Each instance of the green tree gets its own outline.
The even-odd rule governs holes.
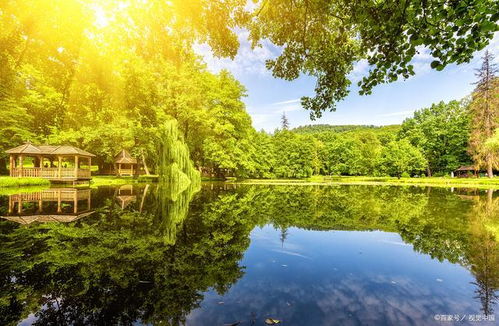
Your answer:
[[[277,177],[286,178],[301,178],[310,177],[313,173],[314,167],[313,163],[315,150],[313,140],[308,136],[296,134],[288,130],[278,130],[273,137],[273,143],[275,151],[275,165],[273,171]]]
[[[389,143],[381,152],[380,161],[383,170],[386,174],[400,178],[404,174],[408,174],[412,175],[420,173],[425,169],[427,162],[422,153],[416,148],[410,144],[407,140],[404,139],[399,141]]]
[[[486,145],[489,149],[498,152],[499,150],[499,128],[495,130],[494,136],[493,136],[487,140]]]
[[[287,117],[284,111],[283,112],[281,116],[281,129],[284,130],[288,130],[289,128],[289,122]]]
[[[470,145],[469,150],[477,167],[485,167],[489,178],[493,177],[493,169],[499,167],[499,156],[497,155],[486,146],[486,141],[493,136],[495,129],[499,127],[499,79],[496,75],[498,70],[496,66],[493,62],[493,57],[491,53],[486,50],[481,68],[477,70],[476,76],[478,77],[477,86],[473,94],[473,98],[470,107],[472,115],[472,127]]]
[[[416,111],[413,117],[405,120],[402,125],[399,135],[400,138],[407,138],[412,144],[423,152],[428,162],[427,175],[430,176],[434,173],[439,172],[443,172],[447,173],[456,169],[462,165],[470,164],[470,158],[467,152],[471,126],[470,115],[467,101],[452,101],[447,103],[441,102],[430,107]]]

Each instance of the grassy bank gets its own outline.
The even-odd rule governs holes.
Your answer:
[[[50,186],[51,185],[50,181],[42,178],[15,178],[7,176],[0,176],[0,189],[11,189],[15,191],[13,192],[18,192],[20,187],[39,187],[36,189],[42,189]],[[148,176],[142,175],[136,178],[130,177],[102,176],[92,176],[91,186],[119,185],[138,183],[149,183],[157,181],[158,176],[154,175]]]
[[[255,184],[300,185],[347,185],[351,184],[372,185],[405,185],[424,186],[445,187],[468,188],[499,189],[499,177],[490,179],[486,178],[461,178],[439,177],[415,178],[408,178],[382,177],[335,177],[315,176],[310,178],[301,180],[291,179],[270,179],[266,180],[258,179],[251,179],[237,182],[249,184]]]
[[[51,184],[48,180],[40,178],[31,178],[25,177],[21,178],[15,177],[17,178],[6,176],[1,176],[0,179],[0,188],[22,187],[31,186],[48,186]]]

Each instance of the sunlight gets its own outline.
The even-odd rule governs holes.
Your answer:
[[[99,28],[104,28],[108,26],[110,21],[110,20],[106,12],[101,6],[95,5],[93,9],[94,9],[95,13],[95,21],[94,25]]]
[[[117,1],[109,0],[107,1],[97,1],[100,3],[93,4],[91,7],[95,14],[94,26],[100,29],[108,27],[112,22],[116,20],[116,14],[121,13],[128,9],[131,5],[131,1]],[[149,1],[147,0],[140,0],[139,3],[143,5]]]

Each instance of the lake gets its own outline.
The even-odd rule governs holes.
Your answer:
[[[243,185],[220,183],[204,183],[183,191],[159,185],[129,185],[91,189],[59,188],[0,196],[0,294],[0,325],[263,325],[273,319],[287,325],[497,325],[499,278],[499,194],[490,190],[389,186],[339,186]]]

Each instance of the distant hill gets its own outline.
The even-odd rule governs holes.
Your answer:
[[[311,134],[327,132],[341,133],[346,132],[352,131],[371,130],[392,130],[394,131],[399,129],[399,125],[380,126],[368,125],[338,125],[320,124],[315,125],[307,125],[294,128],[292,131],[302,134]]]

